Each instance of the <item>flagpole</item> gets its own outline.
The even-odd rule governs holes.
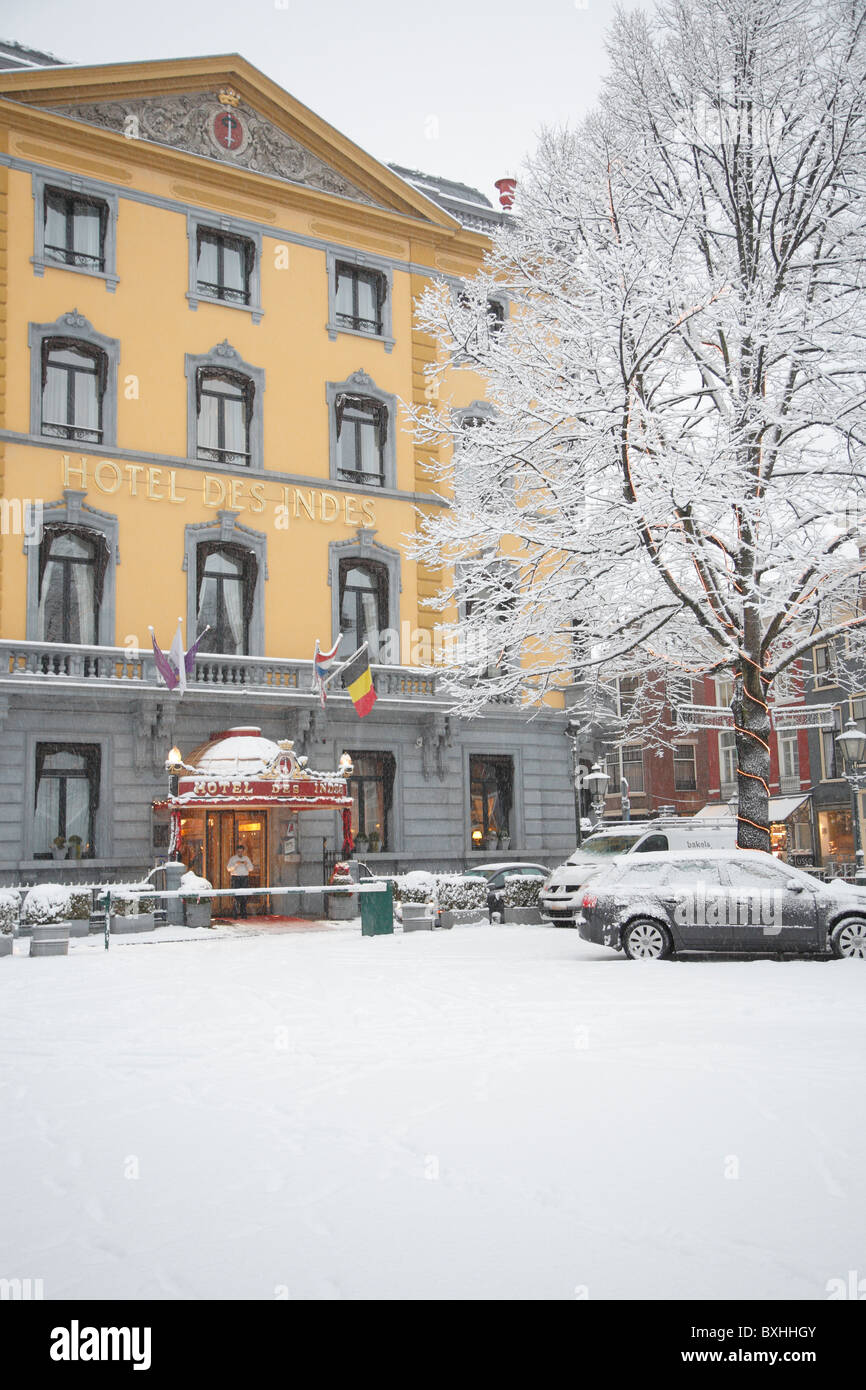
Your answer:
[[[359,655],[368,649],[368,642],[366,642],[333,672],[325,679],[321,682],[323,688],[328,686],[333,679],[337,676]]]

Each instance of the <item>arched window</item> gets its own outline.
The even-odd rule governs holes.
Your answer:
[[[340,479],[364,485],[385,486],[385,448],[389,428],[388,410],[384,403],[369,397],[341,394],[336,397],[337,474]]]
[[[90,443],[103,443],[103,407],[107,370],[106,354],[99,349],[73,339],[45,338],[42,343],[41,434]]]
[[[339,604],[340,628],[344,636],[343,652],[349,654],[366,642],[368,646],[370,659],[375,662],[380,659],[380,636],[388,624],[388,576],[385,566],[372,562],[344,558],[339,564]]]
[[[201,642],[200,651],[229,655],[246,655],[250,649],[250,623],[254,603],[258,566],[255,554],[241,546],[216,542],[204,542],[197,547],[197,601],[196,628],[199,633],[207,626],[211,627]]]
[[[101,534],[81,527],[49,526],[45,528],[39,557],[37,641],[98,644],[100,606],[109,554],[107,542]]]
[[[201,460],[249,466],[251,458],[250,434],[255,388],[251,379],[234,371],[216,368],[199,368],[196,375],[196,457]]]

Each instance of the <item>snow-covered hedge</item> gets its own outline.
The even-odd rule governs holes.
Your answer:
[[[449,911],[472,910],[487,907],[487,885],[485,880],[456,874],[437,874],[417,869],[393,880],[395,901],[413,903],[432,903],[442,910]]]
[[[80,892],[76,894],[70,886],[49,883],[37,885],[28,891],[21,909],[21,922],[31,925],[48,925],[72,918],[73,897],[82,897]]]
[[[427,871],[417,870],[396,877],[393,881],[394,897],[396,902],[425,903],[432,901],[435,895],[437,879],[435,875]]]
[[[439,910],[452,911],[473,910],[487,907],[487,885],[486,880],[455,875],[443,875],[438,877],[437,890]]]
[[[12,934],[17,923],[20,909],[20,901],[18,892],[14,889],[0,888],[0,934]]]
[[[141,895],[134,891],[127,890],[119,893],[111,893],[110,907],[113,915],[124,917],[130,917],[137,916],[140,910]]]
[[[544,879],[540,877],[533,877],[514,874],[506,877],[503,892],[504,905],[511,907],[537,907],[540,892]]]

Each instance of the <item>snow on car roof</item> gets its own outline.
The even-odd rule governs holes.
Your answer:
[[[777,864],[784,864],[779,858],[765,851],[733,847],[725,849],[674,849],[663,851],[654,851],[610,856],[608,863],[612,865],[621,862],[626,862],[632,866],[638,861],[656,861],[665,862],[674,859],[697,860],[743,858],[759,855],[765,860],[771,860]],[[785,864],[784,867],[790,868],[794,866]]]
[[[489,873],[497,872],[503,869],[529,867],[543,869],[547,867],[535,861],[501,861],[501,862],[478,864],[480,865],[473,865],[465,870],[466,873],[480,872]]]

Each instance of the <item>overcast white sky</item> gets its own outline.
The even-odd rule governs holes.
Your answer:
[[[594,102],[607,61],[603,37],[615,9],[615,0],[438,0],[420,4],[407,0],[185,0],[11,0],[0,0],[0,36],[52,52],[68,62],[91,63],[237,52],[376,157],[471,183],[496,201],[495,178],[519,171],[541,125],[577,120]]]

